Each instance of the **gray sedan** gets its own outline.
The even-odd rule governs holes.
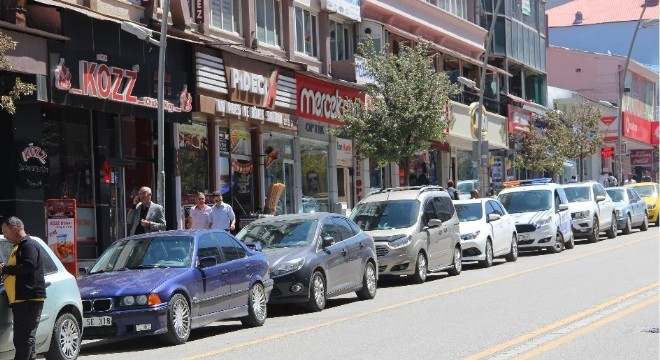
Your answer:
[[[648,220],[646,203],[636,191],[633,187],[611,187],[606,189],[607,192],[614,202],[615,211],[617,220],[617,229],[622,229],[622,234],[630,234],[632,229],[638,226],[642,232],[648,230]]]

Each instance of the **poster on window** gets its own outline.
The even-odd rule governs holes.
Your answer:
[[[218,127],[218,146],[219,152],[224,153],[228,153],[230,150],[230,133],[229,128],[222,127]]]
[[[69,272],[75,276],[77,275],[77,241],[76,232],[77,228],[76,221],[76,199],[46,199],[47,229],[47,243],[49,247]]]
[[[202,150],[207,150],[208,148],[207,130],[205,124],[179,124],[179,148],[184,148]]]
[[[530,16],[531,14],[531,7],[530,0],[522,0],[522,13],[525,15]]]
[[[230,139],[231,153],[237,155],[242,155],[251,156],[251,136],[248,128],[236,127],[230,130]]]

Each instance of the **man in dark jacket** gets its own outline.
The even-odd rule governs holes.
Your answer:
[[[459,195],[457,190],[454,186],[454,184],[453,180],[449,179],[447,183],[447,191],[449,195],[452,200],[459,200]]]
[[[5,290],[12,310],[13,318],[13,328],[14,334],[13,341],[15,349],[15,360],[31,360],[36,358],[35,337],[46,294],[43,264],[43,256],[47,256],[42,252],[41,246],[25,232],[23,221],[16,217],[10,217],[2,220],[2,232],[8,242],[14,245],[11,251],[7,264],[0,264],[0,274],[4,279]]]

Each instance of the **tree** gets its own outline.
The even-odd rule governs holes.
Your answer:
[[[21,96],[33,94],[36,89],[36,85],[22,82],[20,78],[17,77],[12,89],[6,94],[2,94],[0,97],[0,108],[12,114],[14,114],[16,110],[15,103]],[[6,51],[12,51],[16,49],[17,43],[10,36],[0,33],[0,70],[5,71],[11,71],[12,67],[5,55]]]
[[[546,122],[541,119],[533,119],[530,123],[530,128],[529,132],[511,134],[517,144],[518,150],[513,162],[513,167],[539,172],[562,173],[565,159],[559,151],[560,147],[550,139],[557,139],[552,129]],[[541,125],[545,128],[538,128],[537,125]]]
[[[450,96],[458,94],[458,87],[452,84],[446,74],[437,72],[433,66],[433,55],[429,55],[428,46],[421,41],[411,47],[402,45],[398,54],[388,53],[387,48],[378,53],[369,39],[358,45],[358,54],[365,59],[363,63],[366,75],[374,80],[365,86],[366,104],[359,99],[353,100],[347,99],[343,101],[342,113],[339,119],[343,126],[333,133],[350,137],[356,141],[362,154],[375,160],[381,167],[392,162],[403,162],[406,169],[415,154],[429,149],[429,140],[444,139],[443,132],[451,126],[451,120],[448,115]],[[408,176],[404,178],[408,185]]]

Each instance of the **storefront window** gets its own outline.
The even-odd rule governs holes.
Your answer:
[[[306,212],[329,211],[327,174],[328,152],[328,148],[327,144],[301,140],[301,147],[302,191],[303,195],[302,202],[302,212]]]
[[[231,156],[230,160],[231,172],[231,200],[226,198],[223,200],[233,205],[236,216],[248,215],[254,211],[254,165],[252,161],[251,140],[251,133],[247,127],[232,127],[230,131],[230,136]]]
[[[93,196],[92,169],[89,111],[81,109],[67,108],[52,108],[42,110],[43,115],[41,144],[49,154],[50,162],[50,179],[45,188],[45,198],[56,198],[67,197],[76,199],[79,204],[90,204],[94,202]]]
[[[293,197],[294,184],[292,176],[293,174],[293,140],[270,135],[264,138],[264,148],[263,163],[265,170],[265,185],[266,195],[264,212],[270,214],[279,214],[292,213],[294,204]]]
[[[472,165],[472,151],[466,151],[458,150],[457,153],[458,170],[457,171],[457,181],[468,180],[473,180],[478,179],[478,174],[476,170]]]
[[[208,141],[206,124],[200,124],[194,123],[189,125],[185,124],[179,125],[179,134],[178,138],[179,146],[178,156],[181,181],[181,192],[184,204],[189,203],[195,199],[189,199],[199,192],[208,192],[209,187],[208,160]]]

